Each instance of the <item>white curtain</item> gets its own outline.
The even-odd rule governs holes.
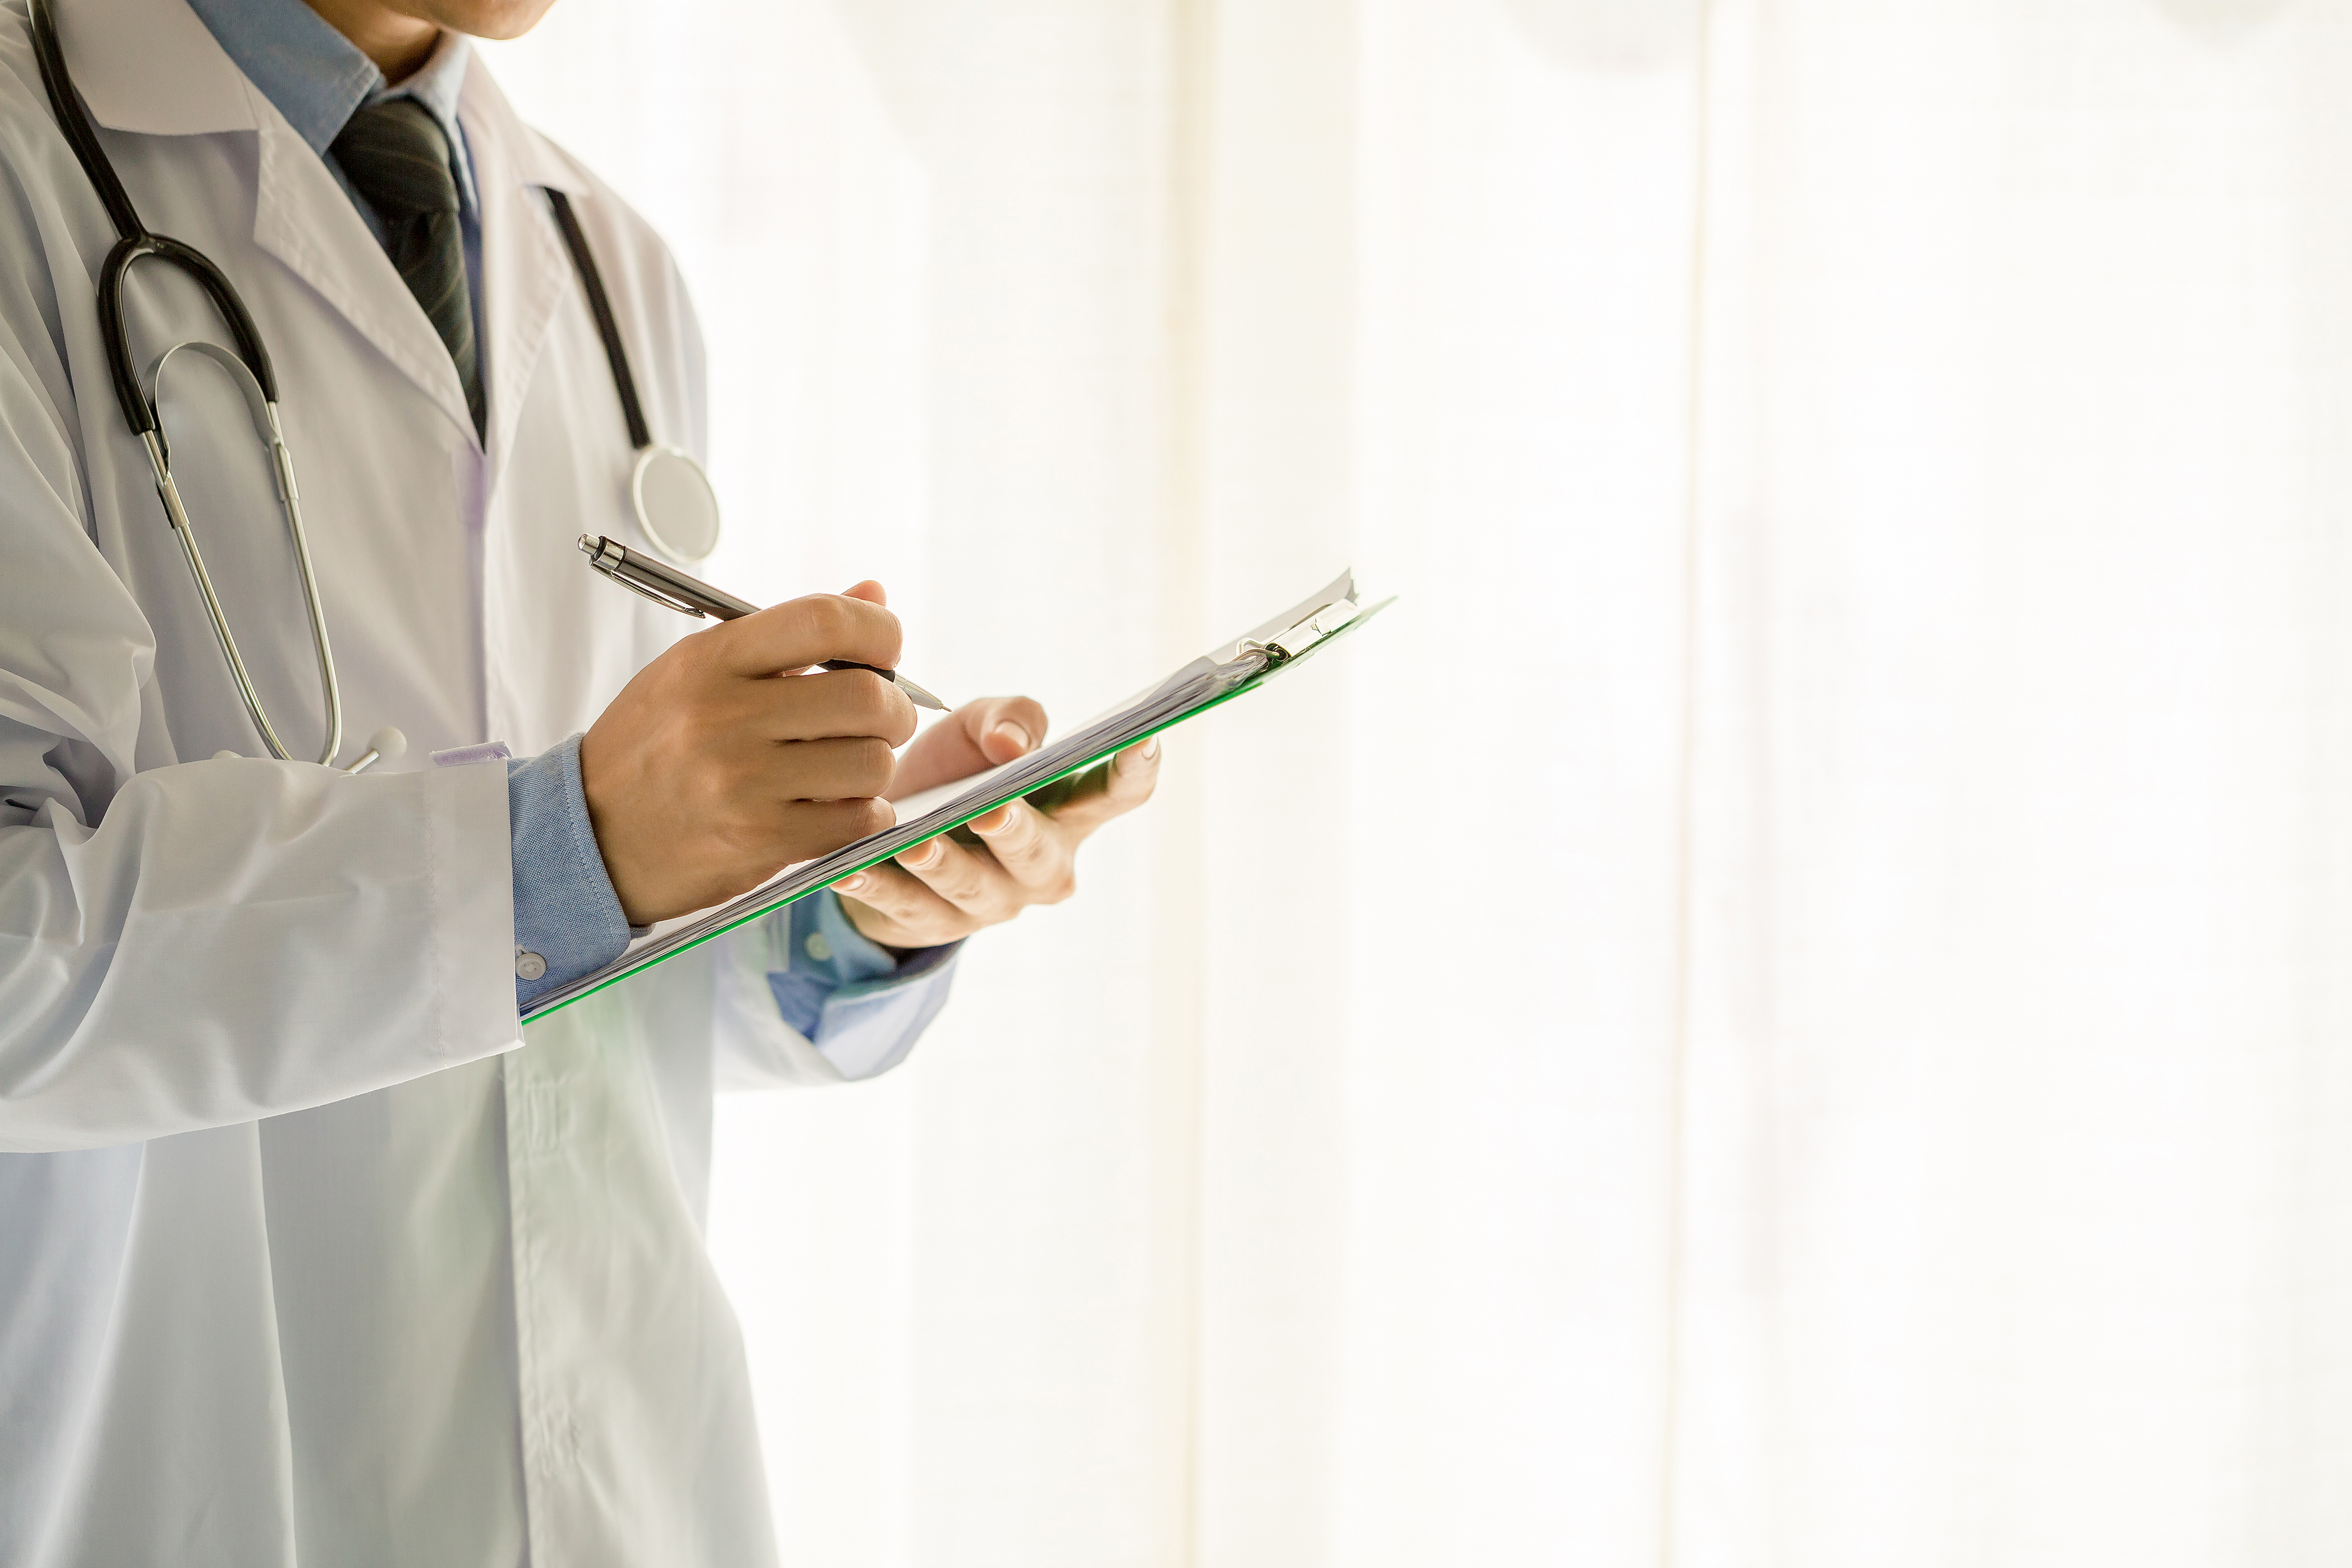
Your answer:
[[[525,112],[607,174],[673,241],[709,334],[727,585],[772,597],[881,576],[909,626],[908,668],[950,696],[1027,689],[1075,720],[1352,565],[1398,607],[1330,658],[1172,739],[1161,799],[1088,847],[1079,899],[973,942],[951,1007],[908,1067],[872,1087],[723,1103],[712,1238],[750,1336],[786,1561],[852,1568],[2279,1565],[2352,1561],[2352,6],[2310,0],[573,0],[490,63]]]

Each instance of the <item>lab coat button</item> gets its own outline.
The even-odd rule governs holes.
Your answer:
[[[827,962],[833,955],[833,951],[827,938],[820,931],[811,931],[804,940],[803,947],[809,958],[819,963]]]
[[[518,948],[516,952],[515,973],[518,978],[527,982],[539,980],[546,973],[547,964],[543,956],[536,952]]]

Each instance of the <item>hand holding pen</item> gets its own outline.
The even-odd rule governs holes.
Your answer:
[[[875,583],[763,611],[608,539],[582,537],[581,549],[605,575],[684,615],[714,616],[730,624],[680,642],[639,672],[582,741],[578,758],[592,825],[625,911],[634,925],[709,906],[766,879],[785,864],[819,855],[896,821],[887,799],[971,774],[1033,752],[1048,731],[1045,711],[1028,697],[979,699],[929,727],[894,766],[890,756],[913,731],[911,704],[941,705],[895,670],[900,636]],[[1156,739],[1086,774],[1048,811],[1017,799],[971,822],[971,841],[936,837],[838,883],[843,909],[862,934],[889,949],[941,946],[1072,891],[1076,848],[1098,827],[1150,797],[1160,763]],[[811,668],[881,674],[887,688],[825,674],[776,680],[776,671]]]
[[[577,544],[597,571],[642,595],[688,616],[730,620],[757,613],[759,607],[704,583],[653,557],[634,552],[607,537],[581,535]],[[867,669],[895,683],[917,706],[945,712],[946,705],[928,690],[892,669],[841,659],[822,660],[820,667],[828,670]]]

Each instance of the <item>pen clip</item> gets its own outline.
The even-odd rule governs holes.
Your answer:
[[[659,577],[646,572],[631,572],[627,548],[595,533],[581,533],[581,555],[586,555],[591,565],[625,589],[650,599],[657,605],[699,621],[710,612],[704,605],[666,588]]]
[[[700,607],[675,597],[644,582],[607,570],[598,563],[598,568],[612,580],[650,600],[694,618],[705,618],[705,613]]]
[[[589,559],[593,567],[610,580],[656,603],[693,618],[704,618],[708,613],[702,606],[667,592],[637,573],[625,570],[628,561],[625,549],[608,538],[583,534],[578,541],[579,547]]]

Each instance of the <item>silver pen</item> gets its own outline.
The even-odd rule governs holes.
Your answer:
[[[700,581],[654,558],[630,550],[609,537],[581,535],[577,544],[595,569],[624,586],[684,615],[728,620],[756,613],[761,608]],[[827,660],[821,667],[828,670],[865,669],[891,681],[918,706],[946,712],[948,707],[930,692],[897,671],[847,660]]]

